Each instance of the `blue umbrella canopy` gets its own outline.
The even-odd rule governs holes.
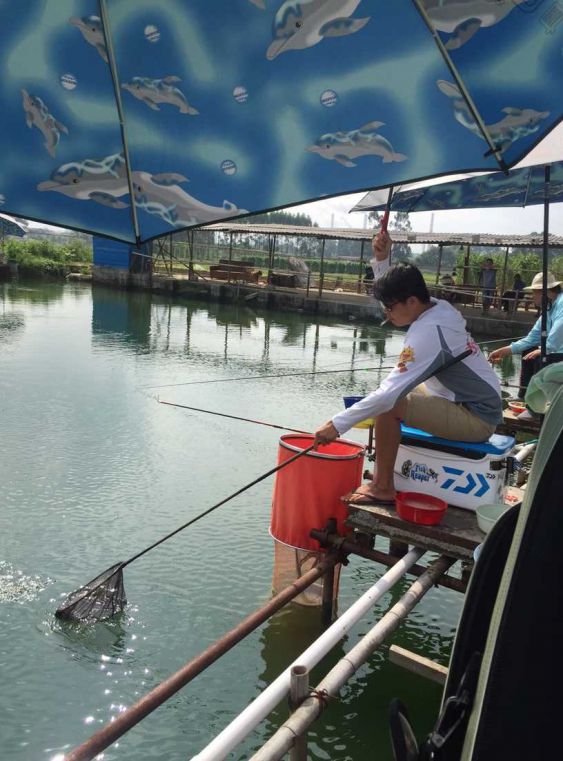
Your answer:
[[[491,170],[516,164],[561,118],[561,43],[553,14],[547,14],[542,0],[168,0],[7,0],[0,6],[0,47],[4,69],[0,87],[1,130],[0,209],[28,218],[138,243],[176,230],[335,195],[460,171]]]
[[[541,165],[512,170],[507,174],[500,172],[462,178],[438,184],[407,188],[395,193],[390,204],[391,211],[400,212],[437,211],[448,209],[469,209],[520,206],[543,204],[546,200],[545,167]],[[555,162],[550,165],[551,173],[550,182],[547,188],[547,202],[563,202],[563,162]],[[381,210],[386,208],[387,196],[380,191],[367,193],[351,211],[362,211]]]

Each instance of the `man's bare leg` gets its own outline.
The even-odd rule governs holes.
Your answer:
[[[400,425],[405,415],[408,403],[406,399],[402,399],[389,411],[378,416],[375,420],[376,464],[375,478],[372,483],[360,487],[355,494],[359,495],[358,499],[351,497],[350,502],[359,502],[368,497],[378,500],[390,501],[395,499],[396,494],[394,483],[394,467],[400,443],[401,432]]]

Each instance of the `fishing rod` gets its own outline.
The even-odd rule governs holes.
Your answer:
[[[193,381],[180,383],[166,384],[151,386],[141,386],[140,389],[145,389],[149,390],[154,389],[204,384],[234,382],[234,381],[255,380],[294,377],[313,375],[353,372],[358,372],[378,370],[393,370],[394,366],[383,366],[381,367],[372,367],[360,368],[352,367],[336,370],[330,370],[312,371],[293,373],[244,376],[234,378],[203,380]]]
[[[82,587],[68,595],[64,602],[57,608],[55,615],[59,618],[75,622],[92,623],[106,619],[122,611],[126,603],[123,574],[123,569],[139,558],[169,539],[208,515],[237,496],[241,494],[273,474],[286,467],[301,457],[311,452],[315,447],[315,442],[309,446],[239,489],[203,512],[125,561],[116,563]]]
[[[232,419],[261,425],[277,429],[303,434],[310,435],[311,432],[270,423],[264,421],[246,418],[229,414],[185,405],[171,402],[169,401],[157,399],[157,401],[161,404],[204,413],[223,417]]]
[[[299,377],[311,375],[372,371],[393,370],[395,366],[381,366],[379,367],[368,367],[362,368],[352,367],[336,370],[323,370],[294,373],[273,374],[246,376],[242,376],[231,378],[223,378],[193,381],[177,383],[145,386],[138,387],[144,390],[206,384],[233,382],[249,380],[273,379],[291,377]],[[481,341],[476,344],[480,346],[506,341],[506,339],[498,339],[490,341]],[[388,355],[386,359],[395,359],[401,355]]]
[[[158,403],[179,408],[227,418],[261,425],[281,430],[285,430],[306,435],[311,435],[310,432],[257,420],[229,414],[195,407],[163,400],[157,399]],[[468,349],[456,357],[451,357],[429,375],[423,377],[423,382],[434,375],[447,369],[453,365],[469,356],[472,352]]]

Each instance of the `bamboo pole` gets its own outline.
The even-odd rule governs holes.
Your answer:
[[[287,694],[289,689],[289,677],[291,665],[300,664],[312,668],[343,638],[357,621],[385,594],[402,578],[425,552],[419,548],[413,548],[410,552],[388,571],[369,589],[357,600],[314,642],[285,670],[218,735],[198,754],[191,761],[221,761],[270,713]]]
[[[305,666],[296,665],[291,668],[290,683],[290,692],[289,701],[291,710],[294,711],[298,709],[303,702],[309,695],[309,669]],[[296,739],[293,747],[290,753],[290,761],[307,761],[307,735],[305,733]]]
[[[282,758],[294,745],[296,738],[304,734],[308,728],[327,706],[328,700],[337,698],[340,690],[373,653],[398,627],[423,597],[456,560],[442,556],[419,578],[411,586],[403,596],[382,618],[327,675],[319,684],[312,695],[302,704],[257,753],[252,756],[250,761],[275,761]]]

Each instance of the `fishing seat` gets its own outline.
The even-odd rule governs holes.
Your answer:
[[[416,491],[446,500],[448,504],[473,511],[483,502],[503,502],[509,456],[515,445],[515,439],[511,436],[494,434],[483,442],[468,442],[445,439],[421,430],[401,425],[401,441],[395,462],[394,475],[395,486],[398,491]]]

